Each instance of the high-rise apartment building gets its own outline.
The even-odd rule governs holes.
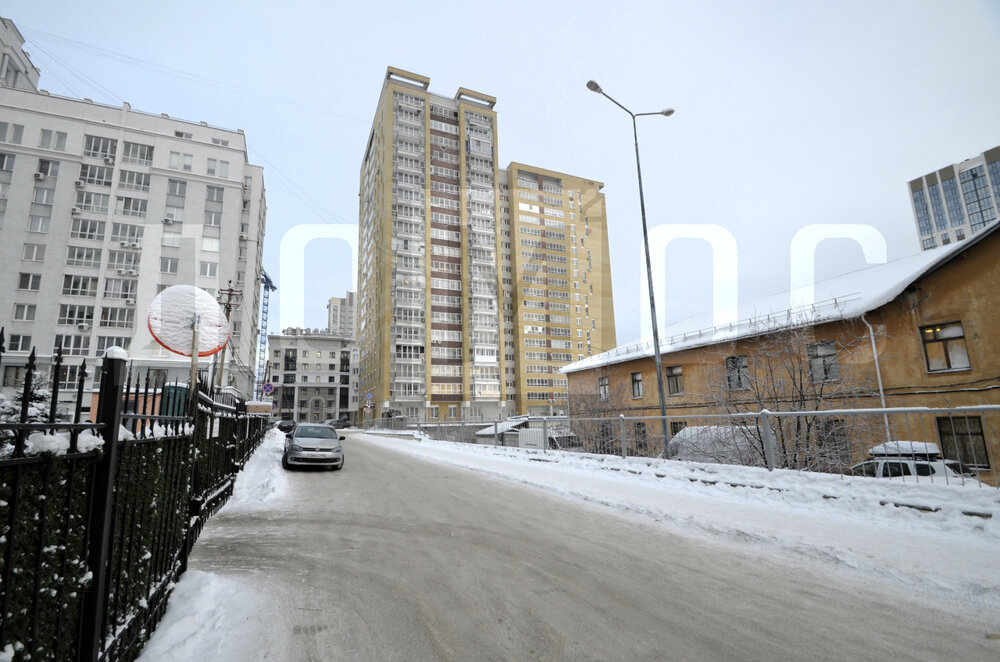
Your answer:
[[[566,408],[566,385],[557,368],[571,361],[614,346],[615,338],[604,199],[599,182],[515,163],[504,170],[497,166],[497,119],[494,97],[461,87],[452,98],[430,93],[428,77],[388,68],[362,164],[360,188],[359,309],[360,386],[371,417],[395,410],[410,417],[431,420],[504,417],[518,413],[554,413]]]
[[[331,334],[352,338],[356,338],[357,304],[355,292],[348,291],[344,297],[331,297],[327,303],[328,317],[328,329]]]
[[[67,359],[61,379],[66,387],[73,384],[83,359],[91,376],[107,346],[124,346],[136,366],[152,368],[154,379],[187,380],[190,359],[166,351],[152,339],[146,324],[147,309],[158,293],[173,284],[195,285],[214,295],[230,286],[243,291],[242,303],[230,312],[231,341],[226,353],[222,383],[251,394],[253,388],[259,313],[261,257],[266,209],[262,169],[248,162],[244,132],[135,111],[126,103],[119,107],[52,95],[31,87],[3,85],[12,66],[24,69],[24,61],[8,53],[22,43],[5,44],[0,73],[0,259],[0,315],[8,340],[3,360],[5,386],[15,383],[31,349],[35,347],[40,368],[45,370],[58,346]],[[11,22],[3,20],[3,38],[14,34]],[[31,79],[23,72],[12,76],[15,82]]]
[[[950,165],[909,182],[911,201],[922,249],[925,250],[965,239],[995,221],[1000,200],[1000,147],[996,147],[958,164]]]

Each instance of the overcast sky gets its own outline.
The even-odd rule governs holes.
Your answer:
[[[278,247],[283,233],[297,224],[357,224],[359,164],[387,65],[430,76],[430,91],[452,97],[459,85],[497,97],[500,167],[514,160],[603,181],[608,204],[618,343],[640,337],[641,234],[631,126],[627,115],[584,85],[595,78],[606,92],[637,113],[675,107],[675,116],[639,118],[648,225],[722,224],[737,240],[740,301],[788,289],[790,238],[806,224],[866,222],[887,237],[890,260],[919,251],[906,182],[1000,144],[1000,4],[994,0],[773,1],[625,2],[612,10],[607,2],[334,2],[188,1],[153,3],[126,1],[15,0],[1,3],[0,14],[16,22],[41,73],[41,87],[53,93],[95,100],[246,131],[251,162],[264,167],[269,213],[263,264],[280,289],[272,298],[270,331],[279,329],[277,297],[296,295],[281,289]],[[672,320],[711,308],[710,248],[703,241],[685,240],[652,259],[666,261],[666,301],[657,302],[660,315]],[[306,326],[325,327],[327,297],[342,296],[351,285],[350,250],[342,241],[314,241],[307,250]],[[860,248],[845,240],[827,240],[816,253],[820,277],[864,266]]]

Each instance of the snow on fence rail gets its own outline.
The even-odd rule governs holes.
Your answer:
[[[170,588],[184,570],[188,556],[206,520],[230,497],[235,475],[262,440],[268,418],[248,414],[241,399],[218,394],[199,381],[197,407],[193,407],[187,384],[156,384],[127,368],[125,359],[110,351],[102,363],[98,405],[89,422],[83,409],[86,363],[79,368],[72,416],[60,415],[55,405],[65,369],[59,347],[52,359],[51,390],[45,388],[37,371],[34,350],[27,358],[23,381],[13,399],[0,398],[0,634],[0,655],[15,660],[134,660],[165,610]],[[0,360],[4,360],[4,339],[0,328]]]

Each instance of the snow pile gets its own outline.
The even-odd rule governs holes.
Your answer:
[[[265,633],[271,628],[273,607],[266,596],[250,586],[232,579],[196,570],[188,570],[172,592],[164,617],[144,649],[140,658],[144,662],[174,662],[178,660],[251,660],[282,659],[280,647],[274,636],[260,637],[250,633]]]
[[[34,432],[29,435],[25,442],[25,455],[33,455],[48,453],[60,455],[70,452],[70,432],[57,432],[50,434],[43,432]],[[88,452],[103,447],[103,439],[87,430],[80,432],[77,442],[78,452]]]
[[[283,451],[284,434],[276,429],[271,429],[266,432],[265,437],[260,446],[237,477],[234,487],[233,495],[225,506],[222,512],[229,514],[254,512],[267,510],[274,500],[285,493],[288,478],[286,473],[281,467],[280,459]]]

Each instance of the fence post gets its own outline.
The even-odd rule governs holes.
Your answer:
[[[101,650],[107,598],[108,563],[111,550],[111,526],[114,491],[118,460],[118,446],[122,409],[122,394],[126,365],[125,358],[109,358],[106,353],[102,365],[102,372],[96,421],[103,425],[102,434],[104,441],[102,453],[95,467],[93,490],[87,529],[88,544],[87,557],[88,567],[93,575],[93,580],[84,598],[81,617],[80,643],[76,658],[81,662],[97,662]]]
[[[494,419],[494,446],[498,445],[498,437],[499,439],[498,430],[498,419]]]
[[[764,409],[760,413],[759,421],[762,428],[762,433],[766,465],[769,471],[773,471],[775,467],[774,454],[774,436],[770,423],[768,410]]]
[[[627,457],[626,423],[624,414],[620,414],[620,423],[621,445],[621,455],[623,459]]]
[[[544,415],[542,418],[543,434],[543,447],[547,448],[549,444],[548,432],[547,423],[547,419]]]

